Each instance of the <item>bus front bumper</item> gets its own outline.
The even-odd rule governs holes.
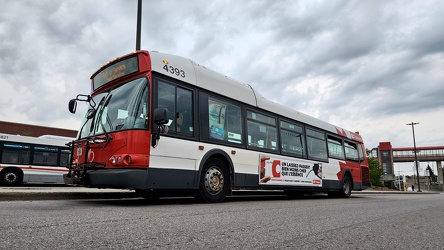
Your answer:
[[[147,169],[101,169],[97,170],[89,170],[83,175],[75,175],[73,172],[71,175],[67,174],[63,176],[65,184],[70,185],[90,187],[103,188],[135,189],[145,189],[147,185]]]

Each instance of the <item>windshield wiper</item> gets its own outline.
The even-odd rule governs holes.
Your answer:
[[[94,119],[96,112],[97,114],[96,104],[93,98],[90,98],[88,102],[90,107],[87,112],[86,118],[84,122],[84,123],[80,129],[80,135],[82,135],[82,132],[85,126],[91,118],[91,123],[89,127],[89,132],[88,134],[89,136],[94,129],[94,123],[95,119]],[[104,101],[105,97],[105,96],[100,100],[99,105]]]
[[[108,133],[105,128],[105,127],[102,122],[100,122],[102,118],[104,108],[108,105],[110,100],[111,100],[112,94],[110,94],[104,102],[100,110],[99,116],[97,118],[98,123],[100,124],[104,132],[106,141],[109,142],[110,139],[112,139],[108,134]],[[112,126],[112,125],[109,120],[110,119],[106,119],[110,126],[111,128]],[[93,125],[92,127],[94,127]]]

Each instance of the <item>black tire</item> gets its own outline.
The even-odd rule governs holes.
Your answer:
[[[341,190],[340,193],[341,197],[345,198],[349,198],[351,195],[352,190],[353,186],[352,179],[349,174],[346,174],[343,179],[342,184]]]
[[[351,192],[353,187],[353,184],[352,179],[349,173],[346,173],[343,178],[341,188],[341,190],[336,192],[330,192],[328,193],[329,197],[336,198],[348,198],[351,196]]]
[[[21,185],[23,182],[23,175],[21,171],[17,169],[11,168],[7,168],[1,173],[0,178],[0,182],[2,185],[9,186],[14,186]]]
[[[197,200],[202,201],[209,203],[214,203],[221,202],[225,199],[229,192],[230,186],[230,176],[227,165],[221,160],[216,158],[214,158],[207,161],[204,166],[202,170],[199,184],[199,188],[196,193],[195,196]]]

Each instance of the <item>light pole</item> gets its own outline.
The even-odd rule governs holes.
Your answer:
[[[136,36],[136,51],[139,50],[140,50],[141,40],[141,28],[142,10],[142,0],[138,0],[137,18]]]
[[[412,126],[413,137],[414,147],[414,152],[415,162],[417,178],[418,190],[417,192],[422,192],[420,188],[419,175],[418,165],[417,154],[415,138],[414,125],[416,125],[420,123],[416,123],[412,122],[412,123],[406,125]]]

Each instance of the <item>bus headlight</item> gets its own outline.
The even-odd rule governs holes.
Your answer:
[[[109,162],[113,165],[130,165],[133,161],[132,157],[129,155],[113,155],[109,160]]]

